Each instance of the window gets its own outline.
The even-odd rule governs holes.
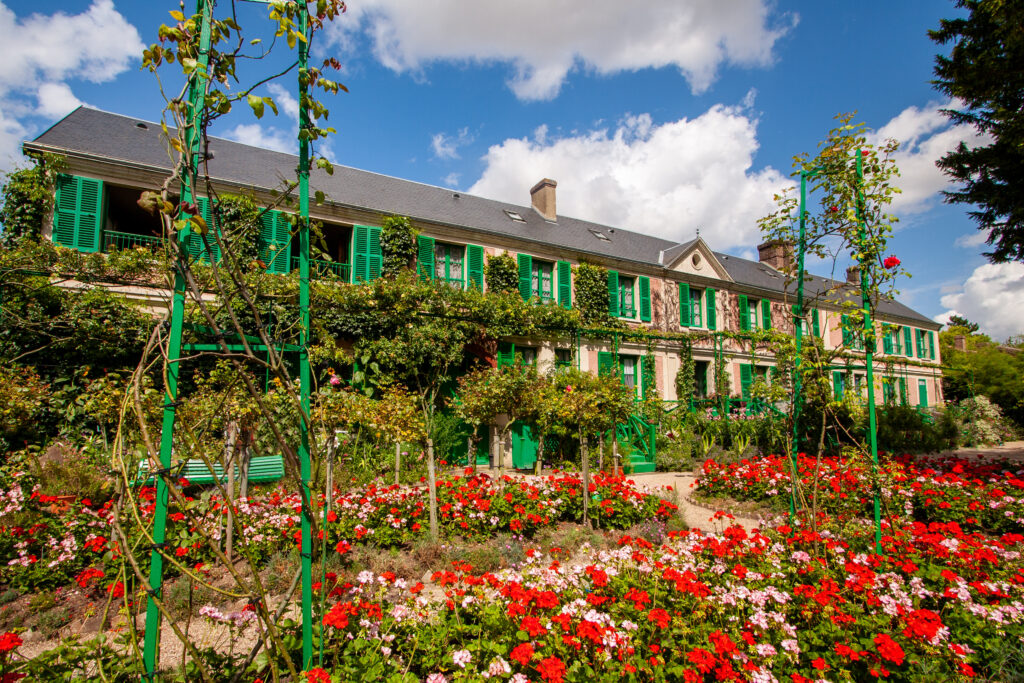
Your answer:
[[[634,302],[634,278],[619,276],[619,317],[634,318],[636,314]]]
[[[554,301],[554,295],[553,276],[554,264],[550,262],[532,260],[531,273],[531,295],[539,298],[542,302],[547,303]]]
[[[896,401],[896,383],[894,378],[882,378],[882,386],[883,402],[887,405],[895,405]]]
[[[745,295],[738,295],[738,308],[740,329],[744,331],[756,330],[760,328],[767,329],[771,329],[771,318],[770,301],[767,299],[752,299]]]
[[[620,356],[620,361],[622,372],[622,380],[625,385],[635,391],[638,384],[637,370],[638,365],[636,356]]]
[[[571,349],[555,349],[555,366],[556,370],[572,367],[572,353]]]
[[[537,358],[537,352],[536,348],[515,346],[515,355],[519,357],[523,365],[535,365]]]
[[[694,394],[696,398],[705,398],[708,394],[708,377],[709,361],[696,361],[694,364]]]
[[[435,247],[434,258],[434,275],[436,280],[446,282],[454,288],[459,289],[463,288],[464,274],[464,258],[465,250],[464,246],[437,243]]]
[[[703,291],[691,288],[690,291],[690,316],[691,326],[696,327],[703,327],[703,317],[702,313]]]

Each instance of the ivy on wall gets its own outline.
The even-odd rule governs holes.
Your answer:
[[[389,216],[383,219],[380,236],[382,260],[382,272],[385,277],[395,277],[401,270],[412,267],[417,255],[417,239],[418,232],[412,225],[409,218],[401,216]]]
[[[585,324],[606,324],[609,320],[609,304],[608,271],[603,267],[587,263],[582,263],[576,268],[575,285],[575,299],[577,307]]]
[[[485,270],[486,284],[489,292],[496,293],[519,293],[519,278],[517,261],[510,255],[506,253],[501,255],[488,257]]]

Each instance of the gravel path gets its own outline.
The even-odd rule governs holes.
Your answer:
[[[694,474],[686,472],[656,472],[654,473],[638,473],[629,477],[639,485],[651,488],[669,488],[677,493],[676,499],[679,507],[678,513],[690,528],[697,528],[710,532],[720,532],[725,528],[737,523],[749,531],[763,525],[763,520],[733,513],[735,519],[713,519],[717,509],[705,507],[691,499],[696,478]],[[664,494],[665,499],[673,500],[672,494]]]

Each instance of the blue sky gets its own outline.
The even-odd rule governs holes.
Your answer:
[[[935,47],[926,31],[956,12],[950,0],[852,3],[721,0],[707,2],[526,0],[517,3],[415,2],[411,0],[352,0],[347,14],[315,45],[316,54],[336,56],[345,66],[339,78],[351,91],[327,101],[338,135],[325,152],[338,163],[527,205],[529,186],[544,176],[557,179],[559,212],[677,240],[690,239],[697,228],[713,248],[751,257],[759,240],[755,220],[770,210],[772,194],[789,182],[792,155],[814,150],[839,112],[852,111],[880,136],[901,139],[902,195],[892,209],[901,219],[890,249],[914,276],[900,285],[902,300],[930,317],[960,311],[998,338],[1024,332],[1024,264],[987,265],[979,234],[963,209],[942,204],[939,192],[948,186],[933,161],[960,140],[975,141],[973,131],[954,129],[937,110],[947,102],[930,86]],[[140,47],[154,41],[172,3],[115,0],[59,0],[45,4],[7,0],[0,4],[0,169],[14,164],[18,141],[35,135],[79,103],[142,118],[156,119],[163,104],[154,76],[138,69]],[[288,148],[295,124],[284,110],[278,119],[233,115],[219,124],[214,133],[263,146]],[[239,2],[242,26],[262,26],[264,8]],[[288,90],[266,91],[287,104]]]

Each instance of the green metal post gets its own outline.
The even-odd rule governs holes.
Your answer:
[[[797,266],[797,302],[793,311],[795,335],[795,353],[793,377],[794,392],[793,403],[793,433],[790,457],[791,461],[791,482],[790,525],[794,524],[796,513],[798,466],[799,423],[803,400],[801,374],[802,334],[802,323],[804,319],[804,308],[803,304],[806,239],[806,212],[808,171],[801,171],[800,178],[799,230]]]
[[[310,124],[307,103],[308,79],[308,40],[298,42],[299,58],[299,198],[300,213],[299,222],[299,255],[300,283],[299,304],[301,321],[299,360],[301,419],[301,434],[299,451],[302,505],[301,518],[301,550],[303,669],[308,669],[312,662],[312,588],[311,555],[312,551],[310,479],[311,473],[309,434],[311,376],[308,349],[310,330],[310,294],[309,289],[310,263],[309,208],[309,130]],[[305,3],[299,5],[299,31],[308,39],[308,16]]]
[[[862,306],[864,322],[865,357],[868,400],[868,438],[872,461],[873,477],[877,483],[878,471],[877,432],[874,392],[873,371],[874,336],[873,324],[870,314],[870,303],[867,272],[861,263],[861,282]],[[858,149],[856,157],[858,227],[858,252],[864,253],[867,239],[864,211],[863,178],[863,151]],[[879,491],[876,484],[873,499],[875,530],[876,552],[881,553],[881,516]]]
[[[162,420],[160,456],[160,469],[165,470],[170,467],[173,445],[173,434],[176,414],[177,386],[185,301],[185,262],[188,252],[185,247],[192,231],[187,228],[170,236],[178,243],[167,355],[167,383]],[[201,16],[200,40],[197,67],[192,73],[189,91],[185,141],[191,163],[182,171],[180,202],[195,203],[195,170],[198,166],[201,138],[200,132],[201,114],[206,87],[205,76],[208,64],[211,35],[212,1],[196,0],[196,15]],[[166,524],[169,493],[165,476],[157,476],[152,548],[151,554],[143,655],[144,679],[156,682],[161,615],[154,599],[162,594],[163,574],[163,557],[161,553],[166,540]]]

